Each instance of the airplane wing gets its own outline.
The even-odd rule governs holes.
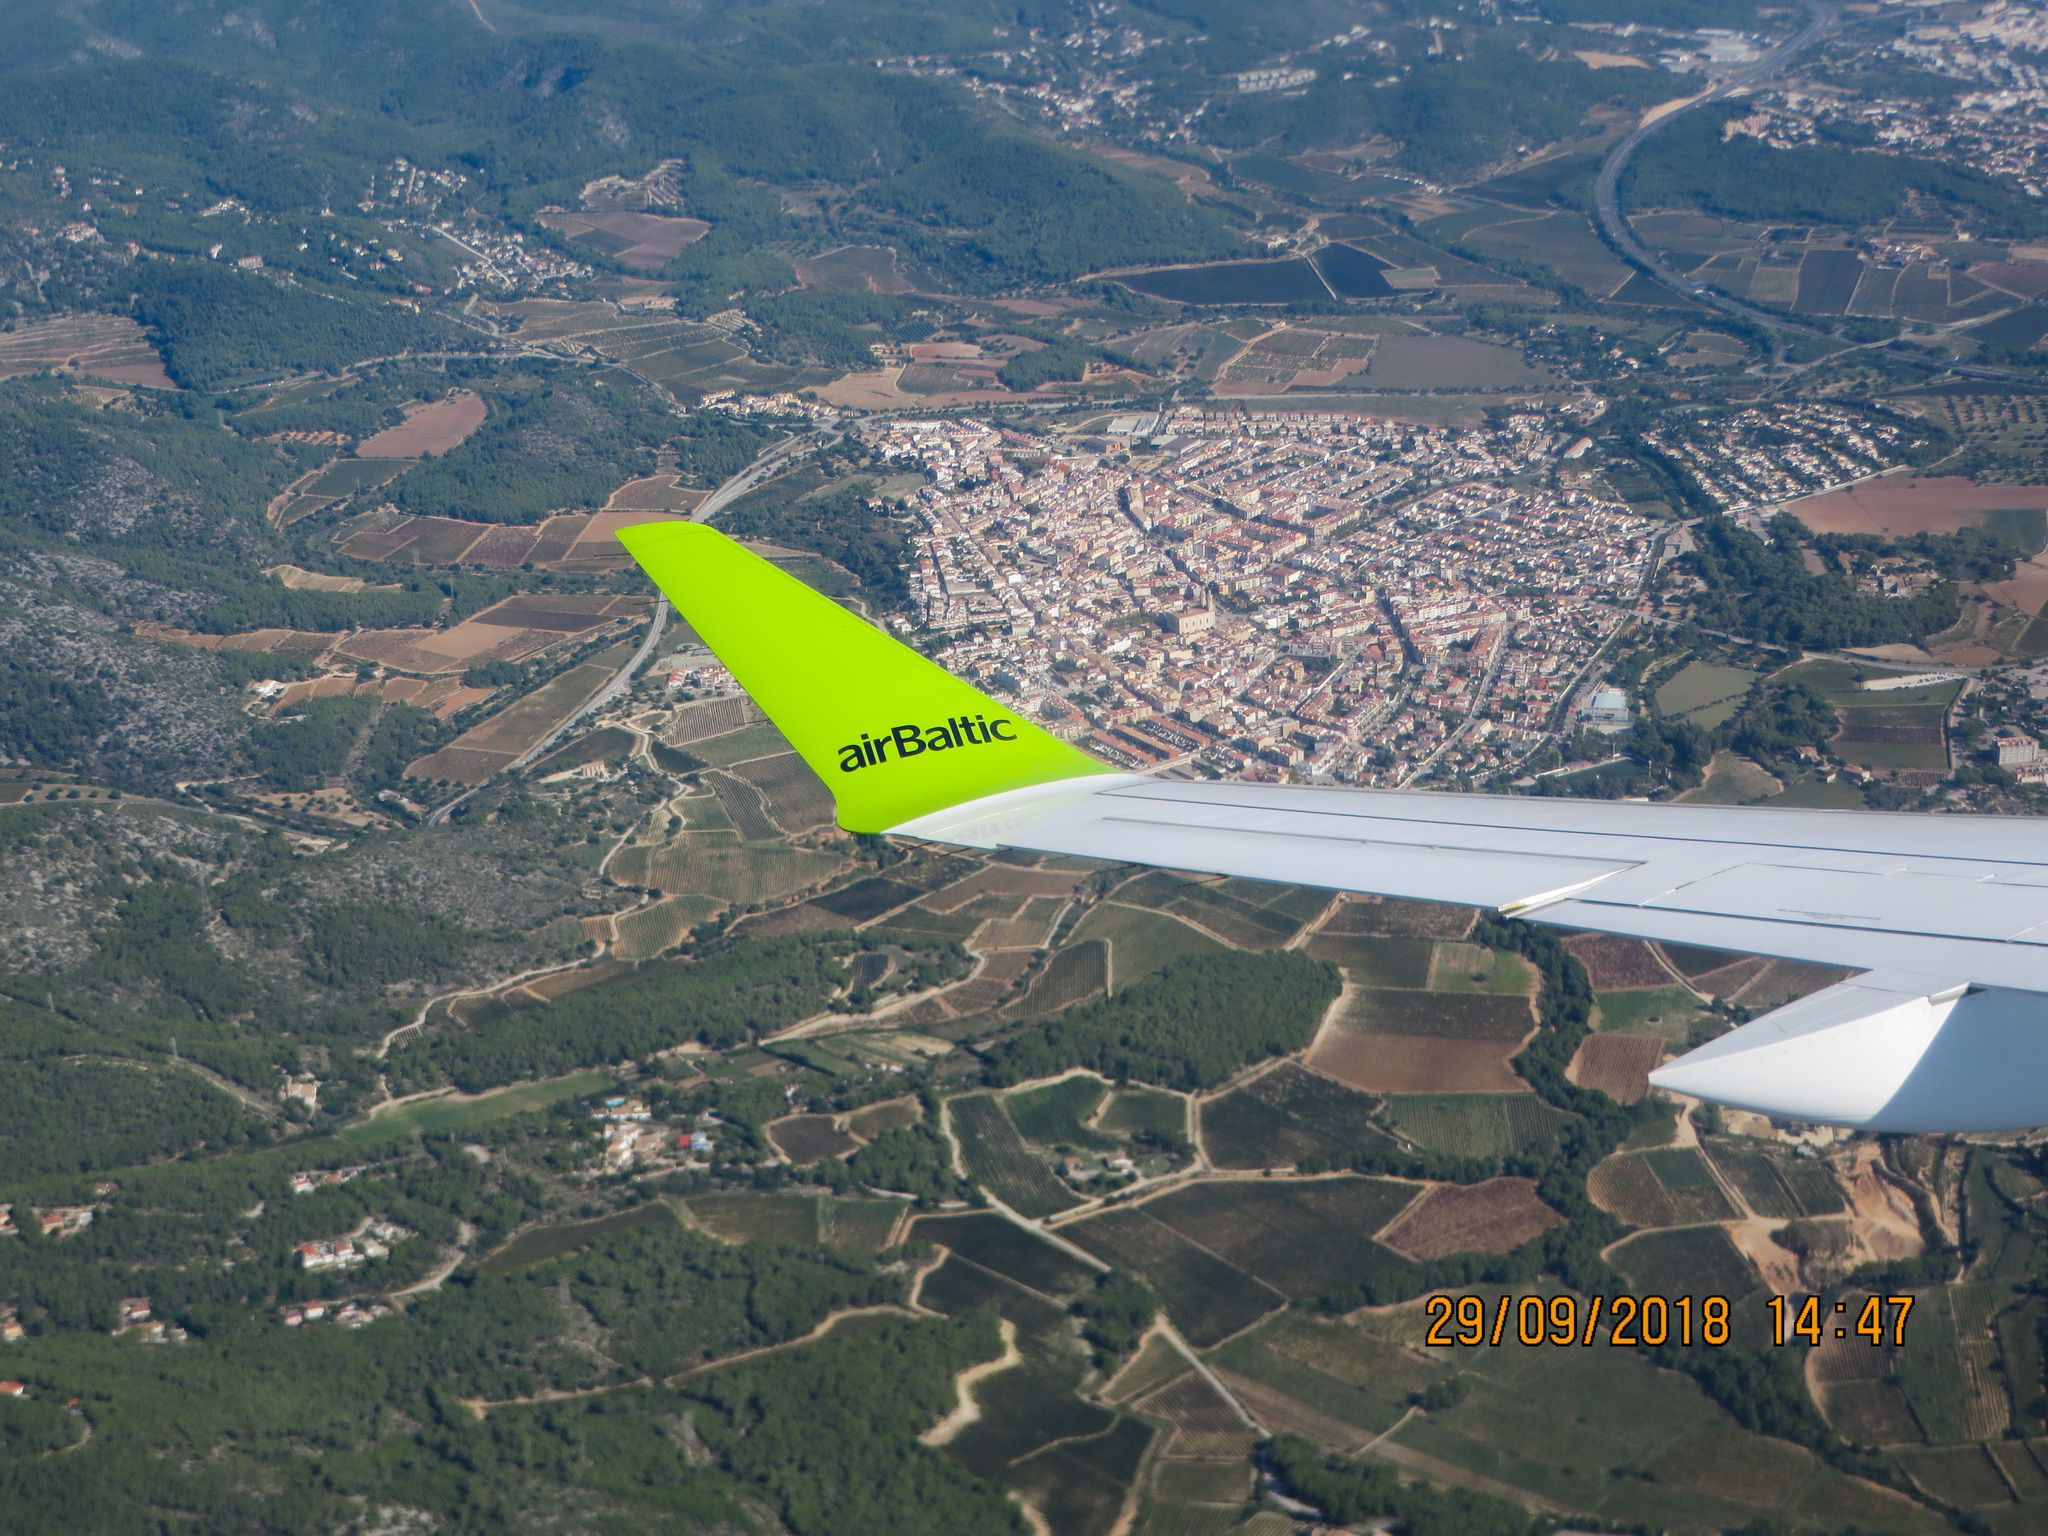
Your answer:
[[[1668,805],[1156,779],[1120,773],[1059,740],[709,528],[672,522],[623,529],[620,538],[836,795],[843,827],[987,848],[1008,847],[1477,907],[1541,923],[1849,967],[1865,973],[1763,1016],[1651,1073],[1658,1087],[1787,1119],[1902,1132],[2014,1129],[2048,1122],[2048,838],[2032,819]]]

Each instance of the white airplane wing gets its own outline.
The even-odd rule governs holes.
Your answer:
[[[928,814],[890,829],[901,835],[982,847],[1011,847],[1473,906],[1552,925],[1847,967],[1867,973],[1777,1010],[1652,1073],[1654,1085],[1783,1118],[1894,1131],[2006,1129],[2048,1121],[2048,834],[2037,821],[2009,818],[1644,804],[1093,776],[1007,792]]]
[[[661,523],[623,529],[619,537],[829,787],[843,827],[985,847],[1011,847],[1480,907],[1542,923],[1834,965],[1866,972],[1743,1026],[1651,1074],[1657,1086],[1785,1118],[1894,1131],[1956,1131],[2048,1125],[2048,839],[2039,820],[1644,804],[1149,779],[1122,774],[1065,743],[702,524]]]

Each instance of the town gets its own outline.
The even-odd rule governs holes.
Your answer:
[[[1265,418],[1185,406],[1167,415],[1133,453],[1090,438],[1071,448],[972,421],[895,421],[869,429],[881,453],[924,466],[931,483],[910,499],[921,528],[912,595],[917,630],[947,637],[946,665],[1007,696],[1052,731],[1125,768],[1383,786],[1450,776],[1485,781],[1514,771],[1560,737],[1598,670],[1593,663],[1635,605],[1664,547],[1665,528],[1580,488],[1550,489],[1548,469],[1573,440],[1536,413],[1514,414],[1491,428],[1430,427],[1307,412]]]

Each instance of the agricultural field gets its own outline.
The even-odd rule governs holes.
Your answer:
[[[1284,1304],[1288,1298],[1231,1264],[1198,1247],[1142,1209],[1118,1208],[1061,1227],[1060,1234],[1108,1264],[1134,1269],[1151,1283],[1181,1334],[1197,1348],[1209,1348]]]
[[[758,792],[769,818],[783,833],[794,834],[832,823],[836,807],[829,790],[796,753],[791,752],[736,764],[732,773],[748,782]]]
[[[1647,1294],[1743,1297],[1758,1283],[1754,1269],[1719,1226],[1689,1226],[1637,1234],[1610,1250],[1609,1261]]]
[[[684,1211],[691,1224],[727,1242],[811,1245],[819,1243],[821,1202],[830,1198],[813,1195],[742,1192],[736,1193],[693,1195],[683,1202]]]
[[[1386,937],[1455,940],[1466,937],[1478,916],[1473,908],[1395,898],[1378,899],[1352,896],[1339,903],[1320,926],[1319,933]]]
[[[922,1119],[922,1106],[913,1095],[869,1105],[853,1112],[848,1118],[848,1129],[861,1138],[872,1139],[886,1130],[906,1128]]]
[[[52,370],[84,374],[119,384],[167,390],[178,387],[164,369],[162,359],[138,323],[128,315],[82,314],[19,325],[0,336],[0,379]]]
[[[1690,1148],[1670,1148],[1643,1153],[1616,1154],[1595,1167],[1588,1178],[1588,1192],[1593,1201],[1634,1227],[1672,1227],[1695,1222],[1733,1220],[1737,1214],[1720,1189],[1700,1151]]]
[[[481,784],[536,745],[605,686],[630,656],[632,646],[623,644],[565,672],[456,739],[447,746],[406,766],[407,777],[468,786]]]
[[[1385,1120],[1410,1141],[1429,1150],[1469,1157],[1506,1157],[1548,1137],[1572,1117],[1530,1094],[1434,1094],[1393,1096],[1385,1101]]]
[[[1388,1138],[1374,1123],[1379,1100],[1287,1060],[1240,1088],[1197,1103],[1202,1143],[1213,1167],[1245,1169],[1292,1166],[1311,1156],[1341,1157],[1361,1145],[1384,1144]]]
[[[1657,1035],[1682,1045],[1706,1011],[1688,989],[1669,982],[1668,974],[1660,985],[1597,992],[1598,1029],[1609,1032]]]
[[[843,1157],[858,1149],[860,1143],[835,1125],[835,1116],[820,1114],[799,1114],[769,1123],[765,1129],[768,1137],[778,1151],[795,1166],[808,1166],[827,1158]]]
[[[1616,259],[1595,234],[1583,214],[1557,213],[1538,218],[1489,223],[1466,232],[1463,243],[1489,258],[1538,263],[1550,269],[1557,277],[1599,299],[1613,293],[1627,282],[1634,270]]]
[[[468,390],[457,390],[438,400],[414,402],[404,408],[404,421],[362,440],[355,448],[358,458],[410,460],[447,454],[483,424],[488,410],[482,397]]]
[[[1311,957],[1335,962],[1344,970],[1347,980],[1361,987],[1424,989],[1428,988],[1436,942],[1423,938],[1371,937],[1320,932],[1310,937],[1304,948]]]
[[[1563,1223],[1564,1218],[1538,1199],[1534,1180],[1504,1176],[1473,1185],[1440,1185],[1382,1235],[1386,1245],[1415,1259],[1427,1261],[1463,1252],[1507,1253]]]
[[[1589,979],[1596,992],[1611,990],[1663,986],[1671,983],[1672,975],[1645,941],[1604,934],[1580,933],[1565,939],[1565,948],[1586,967]]]
[[[974,1094],[951,1099],[947,1104],[947,1116],[969,1178],[1012,1209],[1029,1218],[1042,1218],[1083,1203],[1053,1173],[1044,1157],[1028,1149],[993,1094]]]
[[[1655,699],[1658,711],[1667,718],[1682,719],[1706,729],[1720,725],[1730,718],[1760,673],[1750,669],[1692,661],[1657,689]]]
[[[1240,1181],[1205,1180],[1170,1191],[1138,1207],[1146,1215],[1295,1300],[1326,1294],[1357,1282],[1363,1275],[1398,1261],[1370,1237],[1415,1201],[1420,1187],[1399,1181],[1342,1176],[1336,1178]]]
[[[1663,1037],[1654,1034],[1594,1033],[1583,1039],[1567,1070],[1571,1080],[1589,1088],[1595,1088],[1624,1104],[1637,1104],[1650,1095],[1649,1073],[1662,1062],[1667,1047]]]
[[[1070,935],[1075,944],[1099,939],[1107,949],[1109,990],[1120,990],[1175,960],[1192,955],[1216,952],[1221,947],[1215,940],[1176,918],[1112,902],[1103,902],[1088,912]]]
[[[1128,1089],[1113,1092],[1097,1114],[1095,1124],[1101,1131],[1118,1136],[1153,1133],[1184,1139],[1188,1136],[1189,1101],[1179,1094],[1153,1089]]]
[[[503,1275],[579,1251],[617,1233],[648,1225],[672,1225],[679,1219],[675,1210],[663,1202],[650,1202],[589,1221],[529,1228],[483,1259],[478,1268],[480,1273],[489,1276]]]
[[[1091,1287],[1098,1272],[1009,1219],[989,1212],[960,1215],[919,1216],[912,1226],[913,1238],[942,1245],[954,1255],[1054,1300],[1065,1301]]]
[[[1022,1364],[987,1376],[974,1389],[980,1414],[945,1441],[945,1450],[975,1474],[1021,1490],[1037,1505],[1074,1512],[1074,1528],[1089,1536],[1107,1536],[1100,1514],[1121,1504],[1136,1470],[1132,1449],[1142,1451],[1150,1432],[1133,1448],[1129,1416],[1082,1400],[1077,1393],[1089,1370],[1088,1356],[1064,1307],[989,1270],[950,1257],[922,1281],[916,1297],[923,1307],[956,1316],[980,1309],[993,1309],[1014,1327]],[[1081,1464],[1024,1465],[1047,1447],[1069,1441],[1083,1457]],[[1119,1443],[1103,1443],[1117,1433]]]
[[[1716,1169],[1755,1215],[1777,1219],[1836,1215],[1847,1207],[1841,1192],[1827,1166],[1816,1162],[1791,1162],[1759,1152],[1748,1152],[1718,1141],[1707,1144],[1705,1151]]]
[[[1528,1086],[1507,1063],[1517,1047],[1511,1042],[1404,1035],[1357,1029],[1341,1018],[1327,1023],[1302,1060],[1308,1067],[1366,1093],[1395,1094],[1528,1092]],[[1459,999],[1463,1001],[1497,1001],[1492,999]]]
[[[1536,1022],[1525,994],[1449,993],[1428,990],[1375,988],[1356,991],[1342,1004],[1338,1023],[1355,1033],[1395,1035],[1457,1041],[1497,1042],[1506,1047],[1520,1043],[1533,1030]]]
[[[1429,989],[1446,992],[1525,997],[1535,992],[1539,977],[1523,957],[1466,943],[1446,941],[1436,944],[1429,982]]]
[[[781,845],[753,846],[741,844],[735,832],[684,832],[659,845],[637,844],[621,849],[608,867],[613,881],[675,893],[700,895],[731,904],[771,901],[826,881],[846,865],[844,858]]]
[[[1170,913],[1241,949],[1272,950],[1290,942],[1305,923],[1320,915],[1329,902],[1327,893],[1249,881],[1193,881],[1158,870],[1137,877],[1117,889],[1114,900],[1125,905]]]
[[[1087,1124],[1108,1095],[1108,1086],[1101,1078],[1081,1073],[1041,1087],[1010,1091],[1001,1097],[1002,1108],[1024,1141],[1042,1147],[1067,1147],[1108,1152],[1123,1145],[1117,1138]]]
[[[544,1081],[521,1084],[472,1096],[454,1093],[386,1108],[340,1133],[344,1138],[359,1145],[410,1139],[415,1135],[457,1135],[508,1116],[527,1113],[567,1099],[584,1097],[606,1087],[612,1080],[608,1072],[588,1071]]]

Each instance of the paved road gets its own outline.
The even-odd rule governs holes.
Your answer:
[[[578,723],[622,697],[630,690],[634,676],[654,653],[670,615],[669,601],[664,594],[658,600],[647,635],[633,657],[588,701],[499,773],[516,771],[539,759]],[[431,812],[426,825],[433,826],[445,824],[457,808],[484,786],[480,785]]]
[[[804,453],[813,451],[837,439],[839,431],[825,426],[818,426],[806,432],[798,433],[762,453],[744,469],[724,482],[690,514],[692,521],[707,522],[736,500],[786,468],[790,460]]]
[[[1827,330],[1798,323],[1776,313],[1752,307],[1693,280],[1660,260],[1637,238],[1621,209],[1617,188],[1629,162],[1644,142],[1687,112],[1777,76],[1791,62],[1837,30],[1841,19],[1821,0],[1802,0],[1810,19],[1801,32],[1746,69],[1737,72],[1687,104],[1637,128],[1610,151],[1595,182],[1596,213],[1603,230],[1619,251],[1646,273],[1677,292],[1775,333],[1834,339]],[[2039,381],[2036,375],[1953,360],[1889,342],[1864,344],[1898,363],[1974,378]]]
[[[1836,14],[1818,0],[1803,0],[1811,19],[1800,33],[1747,68],[1733,74],[1687,104],[1637,128],[1610,151],[1595,183],[1596,211],[1602,227],[1614,245],[1643,270],[1676,291],[1773,330],[1790,330],[1818,336],[1826,332],[1786,321],[1784,317],[1754,308],[1707,288],[1662,262],[1637,238],[1619,206],[1618,187],[1626,166],[1643,143],[1688,112],[1777,75],[1795,58],[1829,35],[1839,23]]]

